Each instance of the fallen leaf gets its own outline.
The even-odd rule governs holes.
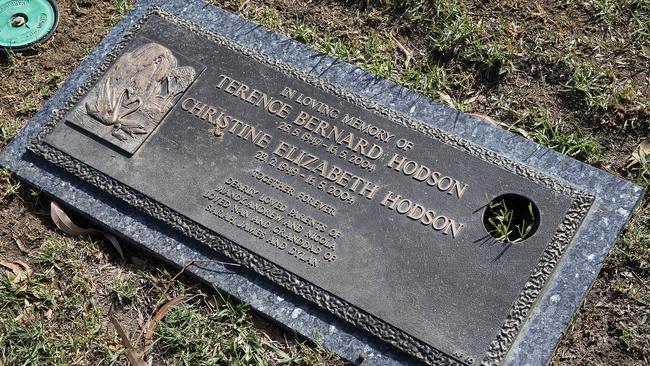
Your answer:
[[[142,358],[143,352],[133,347],[126,333],[121,325],[116,318],[109,314],[109,319],[115,328],[117,332],[123,347],[125,348],[127,352],[126,355],[129,362],[132,366],[149,366]]]
[[[628,169],[638,164],[640,164],[644,161],[650,160],[650,139],[645,139],[647,140],[642,141],[636,151],[632,153],[630,157],[628,158],[628,162],[627,167]]]
[[[530,139],[530,136],[528,132],[522,128],[511,125],[498,121],[497,121],[490,117],[482,114],[476,113],[468,113],[471,115],[493,126],[507,129],[508,131],[515,132],[521,135],[526,138]]]
[[[26,311],[19,314],[15,319],[16,322],[27,328],[31,324],[34,322],[35,318],[34,312],[28,311]],[[26,309],[30,306],[29,302],[26,301],[24,307]]]
[[[453,108],[455,108],[455,104],[452,99],[447,93],[440,91],[439,90],[438,94],[440,98],[441,102],[442,101],[449,106]]]
[[[32,271],[29,265],[22,261],[9,262],[4,260],[0,260],[0,265],[11,270],[11,272],[5,271],[10,280],[14,283],[19,283],[28,278],[28,276],[32,274]]]
[[[642,155],[646,156],[650,155],[650,139],[645,139],[647,140],[642,141],[639,146],[639,154],[644,154]]]
[[[14,240],[18,248],[25,254],[29,253],[30,251],[25,245],[22,240],[18,238],[14,238]]]
[[[215,310],[221,307],[222,304],[221,304],[219,300],[213,297],[211,297],[207,299],[206,298],[205,303],[213,310]]]
[[[522,128],[516,127],[512,128],[509,128],[510,131],[514,131],[526,138],[531,139],[531,138],[528,132]]]
[[[394,37],[392,33],[387,34],[395,44],[397,44],[398,48],[404,53],[405,57],[405,67],[408,68],[412,59],[413,59],[413,52],[407,49],[403,44],[399,42],[396,37]]]
[[[474,102],[478,99],[479,95],[480,94],[477,94],[463,101],[464,106],[465,105],[468,105]]]
[[[88,234],[96,233],[97,231],[93,229],[87,229],[81,228],[74,224],[69,217],[60,207],[56,202],[52,201],[51,204],[51,217],[56,226],[62,231],[67,234],[72,236],[76,236]]]
[[[114,247],[122,259],[125,258],[121,247],[116,237],[113,235],[97,229],[91,228],[82,228],[74,224],[67,214],[65,213],[55,201],[51,201],[51,217],[54,223],[60,230],[69,235],[73,236],[77,236],[96,233],[103,235]]]
[[[158,324],[167,314],[173,307],[184,302],[188,301],[192,297],[184,296],[179,296],[174,298],[173,298],[160,307],[160,308],[153,316],[145,333],[144,340],[144,344],[146,350],[151,346],[154,332]]]
[[[118,253],[122,259],[125,259],[125,257],[122,249],[117,239],[114,235],[106,233],[107,232],[100,231],[100,232],[112,245]]]
[[[12,279],[16,277],[16,273],[19,273],[21,270],[20,266],[12,262],[9,262],[4,260],[0,260],[0,265],[11,270],[11,272],[7,271],[5,271],[10,279]]]
[[[17,263],[22,267],[24,271],[27,275],[31,275],[33,272],[30,266],[26,263],[20,260],[16,260],[15,263]]]
[[[475,117],[493,126],[498,127],[506,127],[508,126],[500,122],[498,122],[489,116],[477,113],[469,113],[470,115]]]

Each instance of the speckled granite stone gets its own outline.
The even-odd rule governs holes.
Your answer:
[[[505,359],[502,365],[545,365],[551,357],[565,329],[599,271],[606,256],[643,193],[641,188],[611,175],[454,110],[432,102],[425,97],[338,60],[319,54],[311,48],[241,19],[235,15],[195,0],[140,0],[134,9],[108,35],[0,155],[0,164],[14,172],[21,178],[91,219],[96,225],[119,235],[124,240],[168,263],[181,266],[191,260],[220,259],[213,251],[167,228],[156,220],[144,216],[138,211],[26,152],[25,148],[55,108],[61,108],[68,95],[80,87],[112,47],[151,5],[157,5],[166,11],[188,19],[213,31],[356,93],[373,99],[391,108],[464,138],[568,183],[596,196],[596,201],[552,274]],[[321,342],[348,360],[358,362],[361,351],[367,355],[366,365],[418,365],[422,363],[373,338],[257,275],[236,267],[210,262],[192,268],[191,272],[198,278],[249,304],[257,312],[307,338]]]

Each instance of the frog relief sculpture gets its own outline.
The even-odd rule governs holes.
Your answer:
[[[150,133],[172,107],[179,96],[190,86],[196,75],[196,71],[190,66],[179,67],[177,59],[168,48],[156,43],[148,43],[130,52],[123,54],[111,67],[97,85],[94,94],[86,101],[85,108],[86,113],[95,120],[111,128],[111,135],[122,142],[132,139],[137,135],[144,135]]]

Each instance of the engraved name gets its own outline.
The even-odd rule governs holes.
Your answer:
[[[369,204],[377,204],[388,212],[436,233],[455,239],[462,235],[465,224],[443,212],[432,203],[419,202],[417,197],[411,197],[399,192],[399,186],[385,191],[373,176],[381,170],[409,177],[413,183],[440,192],[436,199],[462,199],[470,189],[469,185],[451,174],[438,171],[432,164],[421,162],[408,156],[415,144],[408,139],[378,125],[348,113],[304,93],[285,87],[276,91],[263,89],[221,73],[213,89],[225,98],[214,94],[213,102],[207,102],[209,96],[187,96],[180,103],[181,110],[210,124],[212,134],[220,139],[230,135],[259,149],[250,157],[260,165],[248,175],[256,185],[228,182],[207,192],[203,197],[209,201],[206,210],[216,217],[259,239],[277,250],[285,252],[310,267],[316,267],[322,262],[333,262],[338,239],[342,234],[339,230],[331,228],[324,218],[334,217],[341,208],[347,208],[346,214],[354,214],[361,199]],[[274,118],[261,120],[247,120],[228,112],[227,105],[235,101],[263,110]],[[277,192],[287,199],[281,200],[266,193],[264,200],[257,199],[262,191]],[[324,214],[323,218],[311,216],[302,212],[301,206]],[[219,108],[216,103],[227,103]],[[324,201],[323,195],[332,198]]]

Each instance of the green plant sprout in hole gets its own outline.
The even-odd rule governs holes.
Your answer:
[[[505,199],[492,200],[486,192],[487,209],[484,218],[484,223],[489,234],[497,240],[507,244],[513,244],[521,242],[531,236],[538,225],[539,217],[535,212],[536,210],[532,202],[517,202],[519,207],[513,207],[512,203],[509,204]]]

